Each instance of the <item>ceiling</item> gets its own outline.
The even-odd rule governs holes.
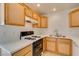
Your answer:
[[[40,3],[40,7],[37,7],[37,3],[29,3],[25,4],[27,5],[34,10],[40,14],[44,15],[45,14],[53,13],[53,11],[54,13],[53,8],[56,8],[56,12],[58,12],[71,8],[79,7],[79,3]]]

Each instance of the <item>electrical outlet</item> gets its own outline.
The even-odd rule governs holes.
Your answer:
[[[73,45],[74,43],[75,47],[77,47],[79,46],[75,43],[77,42],[73,42]]]

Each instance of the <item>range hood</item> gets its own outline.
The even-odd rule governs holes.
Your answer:
[[[28,22],[33,24],[37,24],[39,22],[29,17],[25,16],[25,22]]]

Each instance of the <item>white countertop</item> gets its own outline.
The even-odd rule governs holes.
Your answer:
[[[12,53],[15,52],[20,49],[26,46],[27,46],[33,42],[34,41],[26,40],[17,40],[17,41],[4,44],[0,45],[4,47],[2,48],[5,48],[8,52]]]
[[[4,44],[0,44],[2,47],[2,48],[6,49],[6,51],[10,54],[11,54],[27,46],[40,39],[44,37],[45,36],[40,36],[42,37],[35,39],[37,40],[31,40],[23,39],[23,37],[20,41],[20,39],[13,42],[11,42]]]
[[[22,38],[21,40],[19,39],[13,42],[11,42],[4,44],[0,44],[2,47],[3,48],[10,54],[11,54],[27,46],[40,39],[46,37],[51,37],[48,35],[41,35],[41,37],[36,39],[37,40],[30,40],[24,39]],[[71,37],[67,37],[65,38],[72,39],[79,39],[77,38]],[[57,38],[61,38],[59,37],[54,37]]]

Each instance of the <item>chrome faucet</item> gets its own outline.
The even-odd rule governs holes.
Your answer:
[[[53,32],[55,32],[55,36],[58,37],[60,36],[57,29]]]

